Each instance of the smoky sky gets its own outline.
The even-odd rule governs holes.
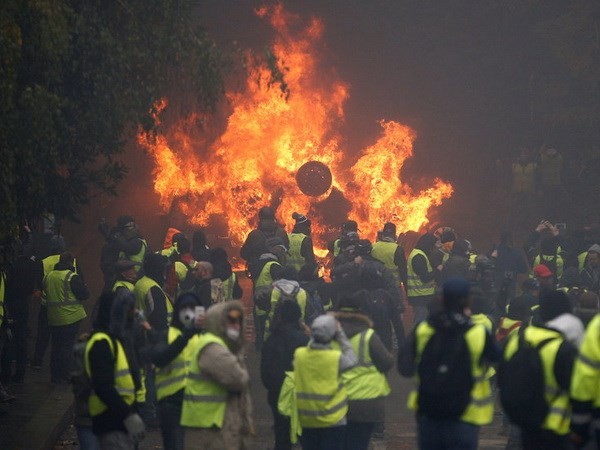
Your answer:
[[[364,1],[296,0],[282,2],[289,11],[306,17],[319,16],[324,22],[325,64],[335,67],[339,76],[350,84],[350,98],[346,104],[346,122],[340,131],[350,152],[355,152],[374,141],[379,131],[378,119],[396,120],[409,125],[418,132],[414,157],[407,163],[404,176],[418,186],[421,181],[437,176],[449,181],[456,187],[456,194],[442,209],[453,216],[468,215],[486,203],[486,192],[494,187],[494,166],[497,158],[510,158],[519,153],[521,148],[557,143],[546,142],[550,136],[535,132],[530,123],[529,92],[530,80],[537,70],[545,70],[549,58],[531,36],[531,27],[500,1],[397,1],[375,0]],[[269,25],[251,12],[262,2],[205,0],[199,4],[200,21],[221,45],[228,47],[235,41],[239,47],[260,49],[267,46],[272,35]]]

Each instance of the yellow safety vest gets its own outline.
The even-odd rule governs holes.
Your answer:
[[[472,323],[477,324],[483,325],[487,331],[491,334],[493,330],[493,323],[491,319],[487,315],[483,314],[473,314],[470,318]],[[490,366],[487,370],[486,375],[487,379],[491,379],[495,375],[496,371],[495,368]]]
[[[287,259],[287,265],[293,266],[298,272],[305,264],[305,258],[301,254],[301,248],[303,243],[307,236],[302,233],[288,233],[289,241],[289,255]]]
[[[512,166],[512,189],[513,193],[534,193],[535,189],[535,175],[536,163],[528,163],[524,165],[520,163],[514,163]]]
[[[54,269],[55,265],[59,262],[60,258],[60,254],[54,254],[56,255],[51,255],[43,259],[42,258],[43,272],[44,277],[50,273]],[[42,292],[41,305],[47,305],[47,300],[45,292]],[[75,268],[75,273],[78,273],[77,268],[77,262],[74,258],[73,264],[74,270]]]
[[[425,258],[428,272],[433,271],[429,260],[426,254],[422,250],[415,248],[410,253],[407,263],[407,271],[408,275],[407,280],[407,297],[430,296],[434,295],[435,289],[435,282],[432,280],[424,284],[413,269],[413,260],[416,255],[421,255]]]
[[[471,354],[471,361],[472,365],[471,370],[474,382],[471,392],[471,401],[460,418],[460,421],[479,426],[491,423],[493,418],[493,399],[491,387],[489,380],[486,375],[488,369],[487,365],[480,365],[481,356],[483,352],[486,339],[486,331],[484,326],[474,324],[471,328],[466,331],[464,337]],[[416,362],[418,366],[422,354],[426,345],[436,331],[427,320],[418,324],[415,331],[416,343]],[[417,410],[418,400],[418,388],[409,393],[408,404],[408,409]]]
[[[49,274],[45,276],[43,282],[45,291],[47,296],[48,318],[48,324],[51,326],[59,326],[72,324],[81,320],[87,316],[82,304],[75,296],[72,291],[70,286],[70,282],[75,273],[69,270],[52,270]]]
[[[153,287],[157,287],[162,290],[165,296],[167,316],[167,325],[171,323],[173,312],[173,307],[169,298],[157,282],[146,276],[144,276],[135,283],[134,290],[134,295],[136,303],[136,309],[144,311],[147,317],[149,312],[147,302],[147,295]]]
[[[580,273],[585,267],[585,264],[588,253],[586,250],[578,255],[578,267]]]
[[[265,264],[260,273],[255,283],[255,292],[259,289],[264,288],[271,287],[273,280],[270,272],[271,270],[271,266],[275,264],[280,265],[278,261],[270,261]],[[262,310],[258,307],[255,307],[256,314],[262,316],[267,314],[267,311]]]
[[[5,309],[4,306],[5,296],[6,276],[4,272],[0,272],[0,327],[2,326],[4,319],[4,313]]]
[[[588,325],[583,341],[579,350],[579,354],[575,362],[572,374],[571,389],[571,398],[580,402],[591,403],[594,409],[600,409],[600,314],[597,314]],[[573,423],[581,424],[591,421],[591,416],[587,414],[583,415],[579,414],[574,414],[572,418]]]
[[[192,350],[192,357],[185,389],[181,417],[181,426],[200,428],[208,428],[215,427],[222,428],[225,414],[228,391],[221,385],[204,375],[198,364],[199,355],[206,346],[213,343],[228,348],[222,338],[207,332],[199,337]]]
[[[114,283],[112,290],[112,292],[116,292],[118,288],[125,288],[129,290],[129,292],[133,293],[134,291],[134,284],[128,281],[124,280],[119,280]]]
[[[373,244],[371,254],[374,258],[382,262],[392,273],[397,281],[398,283],[400,276],[399,277],[398,267],[394,260],[396,251],[399,247],[396,243],[392,242],[382,241],[378,241]]]
[[[506,339],[513,335],[517,333],[522,325],[521,321],[511,319],[507,317],[501,317],[499,323],[498,328],[496,334],[497,336],[503,334],[504,332],[508,332]]]
[[[333,253],[334,257],[336,257],[340,254],[341,250],[340,243],[340,239],[336,239],[334,242],[333,247]]]
[[[562,390],[559,386],[554,373],[554,367],[557,353],[564,340],[564,336],[559,332],[554,330],[532,326],[528,326],[524,331],[524,339],[533,346],[536,346],[546,339],[555,338],[542,347],[540,351],[540,355],[543,365],[545,388],[545,398],[549,408],[549,412],[542,424],[541,428],[545,430],[549,430],[559,435],[564,435],[568,434],[570,426],[570,409],[569,392]],[[518,349],[519,334],[515,334],[508,342],[504,352],[504,356],[505,360],[509,360]]]
[[[377,370],[372,361],[369,350],[369,344],[374,332],[373,328],[368,329],[356,334],[350,338],[350,342],[358,359],[358,363],[351,368],[342,372],[342,379],[348,395],[348,400],[365,400],[378,398],[388,396],[391,390],[385,375]],[[339,349],[339,344],[334,341],[334,345]]]
[[[233,300],[233,293],[237,278],[235,272],[232,272],[231,276],[224,281],[223,280],[223,285],[225,300]]]
[[[309,347],[301,347],[295,350],[294,359],[294,372],[299,423],[306,428],[320,428],[333,426],[344,418],[348,410],[347,395],[346,390],[342,382],[339,368],[341,352],[335,349],[313,349]]]
[[[146,240],[141,239],[142,245],[138,253],[131,255],[126,255],[122,250],[119,254],[119,259],[127,259],[137,263],[136,267],[136,271],[139,271],[141,266],[143,265],[144,260],[148,246]]]
[[[166,397],[170,396],[185,388],[188,369],[193,356],[193,351],[199,337],[196,335],[189,340],[187,344],[177,357],[166,366],[161,368],[157,368],[156,373],[156,382],[157,398],[159,401]],[[168,331],[168,344],[173,343],[182,334],[179,329],[171,326]]]
[[[135,401],[135,385],[129,367],[125,352],[121,344],[118,340],[113,340],[108,334],[101,332],[95,332],[86,344],[85,355],[85,368],[87,376],[92,379],[89,357],[89,351],[95,343],[105,339],[108,342],[114,359],[114,371],[115,387],[118,392],[127,405],[132,405]],[[88,400],[89,410],[92,417],[98,416],[107,410],[107,407],[97,395],[92,391]]]

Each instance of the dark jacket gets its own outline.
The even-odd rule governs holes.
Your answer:
[[[385,396],[380,398],[364,400],[350,400],[347,417],[348,421],[355,422],[383,422],[385,419]],[[354,336],[372,327],[372,323],[366,315],[355,311],[339,311],[334,314],[341,324],[344,331],[349,340]],[[384,373],[388,372],[394,365],[394,356],[381,341],[377,333],[374,333],[369,342],[368,352],[372,362],[375,367],[379,372]]]
[[[465,256],[451,253],[448,259],[443,266],[439,279],[441,286],[448,278],[468,278],[470,263],[469,259]]]
[[[251,231],[240,250],[240,256],[249,263],[257,259],[263,254],[268,252],[269,250],[266,245],[267,239],[274,237],[282,239],[286,248],[289,248],[289,239],[287,234],[283,228],[278,223],[273,220],[261,220],[257,229]]]

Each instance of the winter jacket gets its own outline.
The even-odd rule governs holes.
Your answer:
[[[277,237],[283,240],[284,245],[289,249],[289,239],[287,234],[283,228],[278,223],[273,220],[261,220],[257,229],[251,231],[240,250],[240,256],[249,263],[259,258],[263,253],[267,253],[269,250],[266,244],[268,238]]]

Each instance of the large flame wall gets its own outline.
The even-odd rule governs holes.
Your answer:
[[[418,230],[428,223],[428,211],[452,194],[452,185],[436,179],[429,189],[417,193],[401,181],[401,173],[405,160],[412,156],[415,131],[394,121],[381,121],[382,132],[375,143],[365,149],[354,163],[346,161],[338,130],[344,118],[344,104],[349,96],[349,86],[320,64],[319,49],[324,29],[322,22],[314,18],[297,32],[301,19],[277,5],[258,9],[257,14],[269,21],[275,32],[271,61],[283,76],[283,80],[273,77],[273,72],[265,60],[250,53],[246,55],[247,76],[243,89],[226,93],[231,109],[225,129],[221,136],[208,144],[193,131],[198,118],[196,114],[185,117],[157,134],[139,133],[138,142],[155,160],[154,186],[161,199],[161,204],[167,211],[175,201],[191,223],[206,226],[216,223],[226,226],[233,245],[240,245],[251,228],[252,221],[260,207],[277,203],[279,220],[290,223],[293,210],[309,215],[313,221],[313,232],[318,237],[339,226],[344,217],[337,223],[325,223],[326,210],[331,208],[330,192],[319,198],[307,196],[300,191],[295,180],[296,171],[307,161],[318,161],[328,165],[333,175],[332,189],[350,205],[347,217],[357,221],[364,236],[372,239],[384,221],[395,221],[399,231]],[[156,121],[169,103],[164,100],[156,105]]]

